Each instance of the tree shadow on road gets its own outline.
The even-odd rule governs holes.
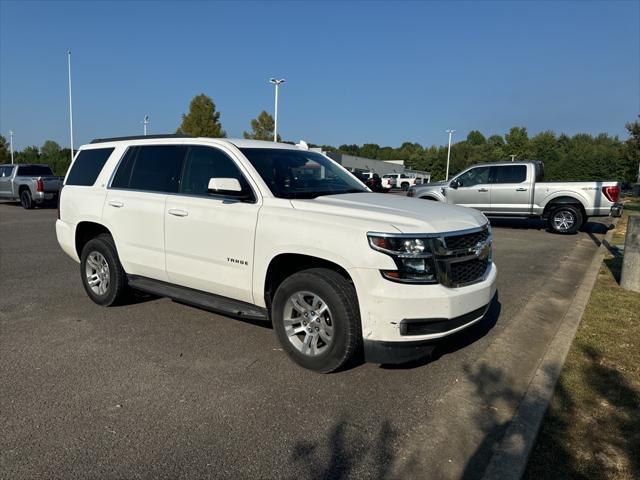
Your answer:
[[[343,418],[332,425],[323,442],[300,441],[296,443],[291,458],[297,469],[304,472],[304,478],[311,480],[343,480],[349,478],[369,478],[379,480],[402,478],[414,478],[422,476],[415,471],[416,462],[414,458],[404,459],[402,466],[398,471],[396,464],[398,453],[396,445],[400,434],[392,426],[390,421],[384,420],[380,424],[374,440],[370,446],[363,445],[359,426],[353,425]],[[300,478],[296,476],[291,478]]]

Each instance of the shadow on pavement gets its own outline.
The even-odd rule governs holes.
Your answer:
[[[373,446],[368,448],[363,448],[359,445],[360,427],[349,423],[343,419],[333,424],[327,433],[324,442],[297,441],[291,456],[291,460],[298,468],[305,472],[304,478],[312,480],[341,480],[349,478],[370,478],[379,480],[397,478],[421,478],[425,472],[418,472],[414,469],[417,463],[414,458],[404,459],[400,470],[394,465],[398,459],[398,452],[395,447],[400,434],[394,429],[389,421],[385,420],[380,423]]]

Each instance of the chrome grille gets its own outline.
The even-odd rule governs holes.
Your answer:
[[[445,242],[447,249],[452,250],[468,249],[476,246],[480,242],[485,242],[489,236],[488,228],[478,232],[467,234],[457,235],[453,235],[445,237]]]
[[[477,283],[483,280],[491,264],[491,250],[492,238],[488,226],[463,233],[454,232],[433,238],[433,252],[439,281],[442,285],[453,288]]]

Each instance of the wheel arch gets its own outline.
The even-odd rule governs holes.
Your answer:
[[[296,253],[281,253],[272,258],[266,270],[264,286],[264,300],[268,309],[270,309],[273,297],[279,285],[287,278],[295,273],[312,268],[326,268],[334,271],[338,273],[353,284],[353,280],[347,270],[338,264],[328,259],[316,256]]]
[[[82,250],[88,241],[97,236],[105,233],[113,236],[110,230],[105,226],[99,223],[90,221],[82,221],[77,224],[75,231],[75,249],[79,259],[82,253]]]
[[[558,206],[563,205],[572,205],[578,208],[582,214],[583,218],[586,219],[586,211],[583,203],[581,199],[568,195],[561,195],[556,197],[552,198],[544,205],[542,217],[547,218],[551,211]]]

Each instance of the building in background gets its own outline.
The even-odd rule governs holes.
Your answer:
[[[389,174],[404,174],[411,178],[416,178],[416,183],[426,183],[430,182],[430,172],[408,169],[405,166],[403,160],[391,160],[387,161],[372,159],[345,154],[337,152],[322,152],[340,164],[349,171],[356,173],[363,173],[367,172],[376,173],[382,177]],[[321,149],[311,149],[319,151]]]

